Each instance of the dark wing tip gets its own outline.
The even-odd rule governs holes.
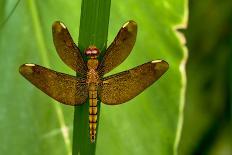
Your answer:
[[[65,24],[60,21],[55,21],[52,26],[53,33],[54,32],[60,32],[64,29],[67,29],[65,25],[63,25]]]
[[[163,70],[165,72],[168,70],[169,66],[169,65],[166,61],[162,60],[155,60],[150,63],[156,64],[155,65],[155,67],[159,70]]]
[[[123,28],[127,29],[128,32],[133,32],[137,31],[137,23],[135,21],[131,20],[130,20],[124,24],[123,27]]]
[[[24,64],[19,67],[19,71],[23,76],[31,74],[34,72],[34,67],[37,65],[33,64]]]

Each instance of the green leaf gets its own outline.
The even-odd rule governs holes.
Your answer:
[[[169,0],[158,1],[152,0],[144,0],[142,3],[138,0],[120,0],[116,1],[112,1],[109,28],[108,44],[113,40],[121,26],[127,21],[132,19],[138,23],[138,34],[135,46],[131,54],[124,63],[114,70],[111,74],[128,69],[154,59],[164,59],[169,63],[170,68],[164,76],[152,86],[134,99],[127,103],[117,106],[109,106],[102,104],[101,107],[100,125],[98,129],[98,138],[96,154],[124,155],[133,154],[157,154],[166,155],[175,154],[178,143],[181,130],[183,103],[184,105],[185,77],[184,66],[186,59],[186,50],[176,34],[175,30],[186,25],[187,19],[187,0],[179,0],[175,1]],[[51,31],[51,26],[54,21],[59,20],[63,21],[67,26],[75,41],[77,42],[81,5],[80,1],[58,1],[49,0],[45,1],[25,0],[20,3],[8,21],[0,32],[0,67],[1,75],[0,79],[1,83],[0,94],[0,132],[1,136],[0,141],[0,154],[13,155],[17,154],[30,155],[71,155],[71,142],[73,123],[73,107],[63,105],[57,103],[33,86],[18,73],[18,67],[24,63],[36,63],[55,70],[73,75],[76,75],[59,58],[53,45]],[[0,17],[6,17],[16,2],[14,3],[10,1],[5,1],[3,8],[4,12],[0,11]]]
[[[100,51],[105,51],[107,42],[108,30],[109,19],[110,13],[110,8],[111,0],[82,0],[80,26],[79,31],[80,29],[78,45],[82,52],[91,45],[94,45],[100,49]],[[76,106],[74,110],[73,133],[73,155],[93,155],[96,153],[97,135],[96,133],[96,139],[94,143],[90,143],[89,124],[86,122],[89,122],[89,101],[87,100],[85,104],[81,106]],[[99,124],[100,109],[101,105],[100,100],[98,100],[97,111],[97,115],[98,119],[96,132],[97,131]],[[87,60],[86,56],[84,59]]]

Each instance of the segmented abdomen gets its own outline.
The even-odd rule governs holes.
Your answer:
[[[96,136],[97,120],[97,93],[96,86],[92,86],[94,85],[90,86],[89,91],[89,126],[90,136],[90,140],[92,143],[95,142]]]

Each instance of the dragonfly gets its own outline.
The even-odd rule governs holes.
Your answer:
[[[131,20],[122,26],[117,35],[105,52],[101,52],[95,45],[91,45],[82,52],[74,42],[66,26],[61,21],[55,21],[52,27],[53,41],[57,52],[62,61],[72,69],[80,76],[73,76],[52,70],[36,64],[24,64],[20,66],[19,71],[25,78],[38,88],[49,96],[61,103],[68,105],[76,106],[84,104],[89,99],[89,135],[91,143],[95,143],[98,117],[97,116],[98,112],[97,105],[99,100],[105,104],[110,105],[116,105],[124,103],[132,99],[138,95],[157,80],[167,71],[169,66],[167,62],[163,60],[156,60],[148,62],[136,67],[110,76],[104,77],[105,74],[108,73],[124,61],[129,55],[135,43],[137,34],[137,23]],[[85,61],[84,57],[88,57]]]

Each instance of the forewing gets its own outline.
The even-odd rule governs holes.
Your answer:
[[[54,99],[62,103],[70,105],[79,105],[85,102],[87,97],[87,88],[85,84],[81,79],[76,77],[61,73],[48,69],[38,65],[32,64],[25,64],[21,66],[19,70],[22,75],[34,85],[48,95]]]
[[[149,62],[129,70],[110,76],[103,79],[103,84],[99,91],[99,95],[103,103],[111,105],[115,105],[123,103],[128,101],[135,97],[161,77],[167,70],[169,65],[168,64],[168,63],[162,60],[159,60],[155,61]]]
[[[53,41],[58,54],[65,64],[66,64],[75,71],[83,75],[86,73],[86,66],[82,57],[79,49],[74,42],[68,30],[64,24],[58,21],[57,21],[53,24],[52,28],[53,34]]]
[[[133,21],[129,21],[121,28],[113,42],[111,44],[107,49],[103,56],[103,57],[102,61],[98,70],[99,70],[100,74],[104,75],[105,74],[109,72],[120,64],[127,58],[131,51],[134,45],[136,40],[137,30],[137,24]]]

